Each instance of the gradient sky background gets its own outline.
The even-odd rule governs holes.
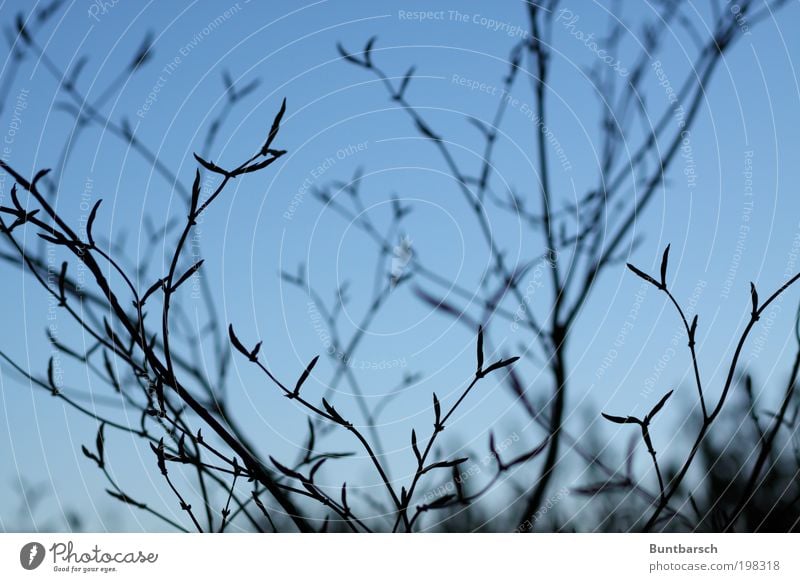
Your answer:
[[[36,37],[59,66],[68,70],[82,54],[89,58],[77,87],[92,103],[122,71],[148,31],[155,33],[152,58],[101,108],[113,121],[129,120],[136,133],[188,185],[209,124],[225,106],[222,72],[228,71],[240,87],[258,78],[260,85],[229,113],[210,157],[223,164],[239,163],[260,146],[284,95],[289,105],[277,146],[290,151],[273,169],[237,180],[203,222],[200,237],[205,262],[202,273],[216,292],[224,323],[231,322],[248,344],[263,338],[263,352],[279,377],[292,380],[324,346],[310,316],[307,297],[276,276],[304,262],[315,288],[330,299],[341,281],[351,282],[344,328],[349,336],[365,311],[374,279],[375,247],[352,225],[301,190],[306,179],[318,186],[350,178],[361,167],[365,210],[379,225],[388,222],[392,194],[414,207],[405,227],[413,247],[431,268],[469,288],[476,288],[489,257],[475,221],[433,145],[419,140],[412,123],[371,76],[339,58],[337,41],[356,52],[372,34],[378,37],[372,58],[390,75],[401,76],[412,63],[418,68],[406,94],[437,130],[458,145],[461,167],[476,168],[483,141],[465,117],[491,120],[498,97],[453,83],[454,74],[498,87],[507,71],[508,52],[519,37],[484,25],[478,15],[525,28],[527,20],[523,3],[434,2],[200,3],[136,3],[123,0],[103,11],[93,2],[70,2]],[[764,297],[800,268],[791,245],[800,234],[798,109],[800,93],[793,61],[800,52],[800,7],[794,2],[738,40],[714,75],[692,137],[697,186],[689,187],[679,158],[654,202],[639,217],[633,235],[644,238],[629,260],[654,272],[664,246],[672,244],[670,275],[677,298],[698,300],[700,362],[710,393],[719,393],[733,345],[749,314],[749,281],[755,281]],[[602,366],[642,286],[621,264],[605,272],[580,316],[572,337],[568,426],[574,436],[593,434],[613,444],[610,458],[618,463],[627,436],[597,422],[601,410],[625,415],[649,409],[660,393],[679,388],[654,434],[660,454],[684,455],[695,396],[683,337],[650,395],[641,391],[679,330],[677,316],[652,289],[646,293],[635,325],[607,369]],[[90,530],[149,530],[160,526],[106,498],[100,474],[80,453],[80,444],[93,442],[97,424],[66,410],[43,392],[32,392],[6,364],[0,365],[0,529],[63,528],[61,514],[77,510]],[[412,469],[408,432],[430,425],[430,391],[448,398],[473,373],[475,333],[421,304],[405,286],[394,293],[370,327],[355,363],[403,362],[391,370],[355,370],[372,402],[395,386],[406,371],[424,376],[388,409],[381,428],[398,477]],[[81,217],[80,197],[90,179],[93,199],[104,198],[97,227],[117,241],[126,232],[130,257],[142,252],[143,217],[183,216],[186,209],[171,187],[138,155],[94,125],[74,143],[73,160],[60,184],[58,206],[73,221]],[[564,148],[572,169],[560,169],[551,151],[555,203],[564,206],[596,185],[599,108],[584,72],[595,56],[563,27],[555,25],[550,127]],[[0,116],[0,133],[8,137],[16,98],[23,91],[26,104],[7,161],[27,175],[54,164],[73,123],[59,105],[67,101],[41,63],[25,59]],[[271,455],[290,460],[305,431],[305,418],[236,356],[230,395],[235,414]],[[1,265],[1,349],[35,370],[44,370],[50,350],[45,337],[47,299],[30,277]],[[488,382],[470,398],[447,443],[485,454],[487,429],[494,427],[499,439],[518,434],[520,452],[544,436],[515,406],[506,389]],[[766,409],[775,402],[794,350],[792,330],[799,292],[788,292],[772,320],[753,334],[763,338],[763,350],[748,344],[743,360],[750,363]],[[509,184],[533,198],[535,126],[520,108],[508,112],[498,148],[495,187]],[[179,512],[164,494],[151,452],[123,435],[108,433],[114,473],[139,499]],[[513,216],[488,209],[493,232],[511,260],[541,253],[542,239]],[[676,88],[690,69],[694,46],[684,30],[675,28],[657,57]],[[632,26],[618,58],[630,67],[643,19],[655,13],[649,3],[629,3],[621,17]],[[562,5],[580,16],[579,29],[600,35],[609,21],[602,4],[578,0]],[[548,398],[551,388],[548,372],[527,361],[520,369],[535,401]],[[18,475],[50,492],[32,518],[20,505]],[[510,354],[531,339],[500,320],[491,326],[492,340]],[[111,396],[109,388],[66,365],[65,385],[101,398]],[[747,203],[744,169],[752,162],[753,205],[740,262],[734,255]],[[646,86],[648,103],[659,115],[668,105],[651,69]],[[553,487],[584,485],[581,467],[565,463]],[[10,27],[17,12],[30,13],[32,2],[0,2],[0,21]],[[399,10],[445,10],[443,20],[422,22],[402,18]],[[306,390],[322,392],[334,366],[325,360]],[[357,471],[349,480],[375,485],[366,465],[343,462],[341,471]],[[688,3],[686,12],[702,29],[710,19],[705,3]],[[522,79],[512,91],[522,104],[534,104],[530,83]],[[654,486],[643,450],[636,464],[645,485]],[[336,397],[343,410],[356,414],[346,387]],[[355,450],[345,436],[330,439],[331,449]],[[532,306],[546,314],[547,293],[536,291]],[[166,271],[157,253],[150,260],[154,277]],[[64,320],[62,337],[84,341]],[[157,100],[141,112],[149,93],[160,84]],[[447,12],[455,9],[469,16],[465,23]],[[321,172],[314,170],[329,157],[335,162]],[[336,155],[361,143],[360,152]],[[3,60],[0,77],[8,73],[10,61]],[[535,471],[516,475],[522,484]],[[4,201],[12,182],[4,180]]]

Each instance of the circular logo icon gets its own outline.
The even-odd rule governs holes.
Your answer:
[[[45,549],[43,545],[37,542],[30,542],[23,546],[20,552],[20,562],[23,568],[27,570],[33,570],[41,565],[45,557]]]

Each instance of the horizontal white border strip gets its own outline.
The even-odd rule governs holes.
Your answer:
[[[223,534],[1,534],[0,539],[0,580],[103,580],[126,581],[184,580],[237,582],[243,576],[256,580],[280,579],[288,582],[416,580],[466,581],[535,580],[611,580],[618,581],[665,580],[800,580],[798,536],[773,534],[399,534]]]

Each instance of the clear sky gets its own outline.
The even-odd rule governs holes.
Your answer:
[[[312,189],[351,179],[360,167],[363,211],[380,229],[388,225],[393,195],[414,209],[403,226],[414,253],[435,271],[469,289],[478,289],[489,255],[473,215],[433,144],[420,139],[410,119],[372,76],[340,58],[337,41],[356,52],[375,34],[373,60],[398,80],[412,64],[417,68],[405,94],[436,130],[453,143],[457,161],[468,175],[478,167],[484,143],[468,117],[491,121],[512,47],[528,26],[523,2],[312,2],[118,2],[69,1],[35,36],[54,63],[66,71],[88,58],[75,86],[113,122],[128,124],[185,185],[190,185],[209,125],[226,107],[224,72],[240,87],[259,82],[226,116],[208,157],[222,164],[239,163],[261,145],[284,96],[289,106],[277,144],[289,153],[272,168],[237,180],[201,223],[198,235],[206,277],[223,319],[251,342],[264,339],[263,352],[278,376],[291,382],[327,344],[306,295],[277,276],[304,264],[315,289],[328,301],[345,280],[350,299],[341,317],[343,336],[349,337],[365,315],[373,289],[376,247],[361,231],[312,196]],[[712,79],[692,135],[691,158],[679,158],[653,202],[639,216],[630,240],[642,240],[627,260],[655,272],[664,246],[672,244],[670,275],[677,297],[700,313],[699,354],[709,393],[718,394],[735,341],[749,314],[749,281],[766,295],[799,268],[797,239],[800,235],[798,106],[800,94],[795,67],[800,6],[794,2],[737,40]],[[660,393],[679,388],[654,435],[665,455],[681,455],[695,400],[688,359],[675,314],[652,288],[641,297],[641,283],[620,263],[603,274],[577,322],[569,353],[571,365],[567,423],[571,433],[620,444],[628,438],[597,422],[600,410],[625,414],[648,410]],[[94,440],[96,423],[69,412],[43,392],[34,392],[4,363],[0,365],[0,529],[62,527],[62,513],[79,510],[88,529],[149,529],[158,526],[105,497],[103,479],[79,449]],[[398,476],[407,474],[413,462],[407,435],[430,425],[430,391],[451,398],[473,370],[475,332],[419,302],[408,283],[394,291],[367,330],[352,363],[368,401],[375,403],[411,371],[423,378],[386,410],[380,429]],[[94,125],[73,142],[70,163],[59,184],[58,208],[75,223],[85,216],[86,200],[104,199],[97,227],[134,257],[145,255],[145,216],[156,222],[185,216],[185,205],[173,186],[134,150]],[[580,17],[572,28],[555,24],[549,123],[565,163],[552,150],[554,203],[562,208],[597,185],[599,106],[586,72],[598,56],[574,31],[603,38],[608,4],[579,0],[562,6]],[[42,61],[28,57],[11,83],[0,117],[5,160],[25,174],[56,165],[73,126],[67,98]],[[305,431],[305,417],[236,356],[229,394],[235,415],[265,452],[290,460]],[[32,280],[0,264],[0,347],[32,370],[44,370],[51,350],[46,341],[47,299]],[[544,436],[515,405],[507,390],[489,381],[467,403],[447,443],[484,455],[489,427],[501,437],[520,436],[520,452]],[[535,132],[532,85],[523,77],[511,90],[515,102],[501,126],[493,185],[499,192],[511,187],[535,201]],[[799,293],[789,293],[744,351],[767,407],[774,405],[794,348],[792,330]],[[148,502],[175,505],[163,492],[150,451],[110,432],[108,446],[120,451],[113,469],[126,488]],[[512,263],[542,253],[542,237],[514,215],[486,209],[496,242]],[[676,87],[691,69],[692,37],[676,25],[655,60]],[[619,16],[629,27],[614,61],[632,68],[644,18],[653,17],[655,5],[627,2]],[[111,389],[65,363],[65,385],[98,399],[87,405],[103,407]],[[490,326],[492,341],[510,354],[531,349],[531,338],[499,320]],[[112,95],[104,95],[148,34],[153,33],[152,57]],[[534,401],[546,401],[552,388],[547,370],[527,360],[519,367]],[[50,492],[33,517],[19,508],[18,475]],[[669,105],[654,66],[645,82],[647,107],[660,114]],[[34,2],[0,1],[0,22],[11,30],[16,13],[30,14]],[[307,389],[322,395],[335,363],[324,358]],[[166,271],[160,248],[148,255],[144,288]],[[548,301],[533,272],[525,283],[532,291],[532,309],[546,316]],[[685,12],[702,32],[711,17],[705,3],[688,3]],[[554,487],[582,485],[589,477],[566,464]],[[360,459],[340,464],[367,485],[375,479]],[[358,414],[350,389],[343,383],[336,398],[343,410]],[[85,339],[63,319],[62,335],[79,345]],[[329,440],[332,449],[356,450],[344,434]],[[0,81],[13,69],[7,48],[0,60]],[[612,446],[610,461],[619,463],[621,447]],[[4,179],[1,190],[5,205],[11,181]],[[642,134],[637,129],[628,137],[632,148]],[[203,304],[187,297],[190,314]],[[517,475],[524,488],[534,471]],[[635,310],[635,325],[620,335]],[[204,358],[214,356],[211,344],[203,346]],[[648,470],[641,450],[636,467]],[[336,198],[352,206],[344,191]]]

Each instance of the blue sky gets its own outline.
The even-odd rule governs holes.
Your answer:
[[[59,67],[70,70],[82,55],[89,58],[76,86],[92,103],[120,73],[149,31],[154,34],[152,58],[103,105],[102,112],[117,123],[127,120],[138,138],[152,147],[185,185],[190,183],[209,123],[225,108],[223,70],[241,87],[257,79],[259,86],[231,110],[208,157],[222,164],[237,164],[261,145],[283,97],[289,105],[277,146],[290,152],[273,169],[237,180],[203,220],[198,236],[205,262],[203,270],[223,315],[249,343],[264,339],[263,352],[278,375],[291,381],[325,345],[305,295],[277,277],[303,263],[316,289],[327,299],[346,280],[351,291],[341,327],[349,336],[366,310],[374,280],[375,246],[357,228],[312,197],[309,189],[351,178],[360,167],[364,212],[382,229],[389,221],[392,195],[414,208],[404,227],[415,253],[435,271],[475,290],[490,259],[474,218],[435,147],[420,139],[409,119],[372,76],[340,58],[337,41],[355,52],[374,34],[373,58],[388,75],[400,78],[411,64],[417,67],[406,96],[454,146],[457,161],[469,174],[483,155],[480,135],[465,118],[492,119],[510,50],[527,21],[523,3],[377,2],[239,3],[70,3],[36,37]],[[670,277],[679,300],[697,302],[701,367],[711,394],[718,394],[732,349],[749,313],[749,281],[755,281],[764,296],[800,267],[793,244],[799,233],[797,112],[799,91],[796,73],[798,6],[792,3],[736,42],[713,77],[691,137],[692,159],[679,158],[653,201],[638,218],[632,235],[642,240],[628,260],[655,272],[664,246],[671,244]],[[660,393],[679,388],[654,434],[665,454],[681,455],[695,396],[678,318],[652,288],[639,298],[641,283],[620,264],[604,273],[579,318],[572,337],[568,427],[575,436],[594,434],[613,444],[612,461],[626,437],[596,422],[601,410],[625,414],[649,409]],[[93,440],[97,424],[69,413],[45,394],[32,392],[6,365],[1,365],[0,384],[5,413],[0,417],[1,527],[41,527],[69,508],[79,508],[90,529],[151,529],[155,524],[118,506],[103,493],[104,482],[78,449]],[[369,402],[389,392],[407,371],[424,377],[387,410],[381,429],[398,476],[411,469],[408,433],[430,425],[430,391],[452,397],[473,372],[475,333],[415,300],[409,284],[392,293],[355,355],[356,373]],[[139,155],[95,125],[74,142],[73,159],[59,186],[58,208],[75,222],[82,216],[81,194],[104,200],[97,225],[106,237],[125,240],[130,257],[143,254],[144,218],[183,217],[186,208],[174,188]],[[568,169],[553,162],[554,203],[565,206],[597,184],[598,105],[585,71],[598,57],[565,26],[555,24],[549,123],[569,162]],[[43,65],[28,57],[10,89],[0,124],[2,134],[13,126],[13,102],[22,94],[24,103],[7,153],[9,162],[25,174],[54,165],[73,124],[61,106],[67,100]],[[305,431],[305,418],[238,357],[229,391],[236,415],[270,454],[289,460]],[[50,350],[45,338],[46,298],[30,279],[2,264],[2,349],[35,370],[44,369]],[[521,450],[541,440],[543,433],[518,410],[506,389],[489,381],[467,403],[448,444],[484,453],[488,428],[501,436],[519,435]],[[535,127],[527,111],[534,101],[530,83],[523,78],[511,91],[515,102],[501,127],[493,185],[514,188],[535,200]],[[774,403],[794,349],[792,329],[799,293],[791,291],[745,352],[767,407]],[[113,466],[121,482],[154,504],[166,503],[150,452],[118,434],[108,438],[124,461]],[[513,215],[488,209],[493,236],[512,262],[541,253],[542,237]],[[692,39],[676,26],[657,58],[676,87],[691,68]],[[17,512],[13,490],[19,473],[33,483],[50,483],[54,492],[34,522]],[[641,35],[640,24],[655,8],[643,2],[620,15],[630,26],[616,58],[629,67]],[[600,37],[610,15],[592,1],[562,5],[579,17],[576,28]],[[535,401],[546,401],[551,389],[548,371],[526,361],[520,369]],[[491,325],[492,339],[510,353],[530,346],[531,339],[500,321]],[[77,368],[65,367],[66,384],[94,396],[109,397],[108,388]],[[669,104],[652,67],[645,85],[648,106],[660,114]],[[28,2],[2,2],[0,12],[4,25],[31,8]],[[307,390],[322,393],[334,366],[324,359]],[[577,486],[588,478],[566,462],[556,485]],[[375,479],[358,459],[341,465],[370,485]],[[167,269],[159,253],[152,253],[146,286]],[[549,297],[534,281],[533,310],[546,315]],[[704,4],[685,9],[701,29],[710,17]],[[345,383],[336,398],[345,411],[357,413]],[[331,449],[354,447],[344,436],[332,436]],[[63,337],[84,340],[64,319]],[[435,11],[426,21],[408,15],[418,10]],[[636,322],[618,343],[633,309]],[[633,149],[642,132],[627,135]],[[522,486],[535,472],[520,472]],[[385,361],[391,369],[368,369]],[[643,453],[637,468],[648,470]]]

